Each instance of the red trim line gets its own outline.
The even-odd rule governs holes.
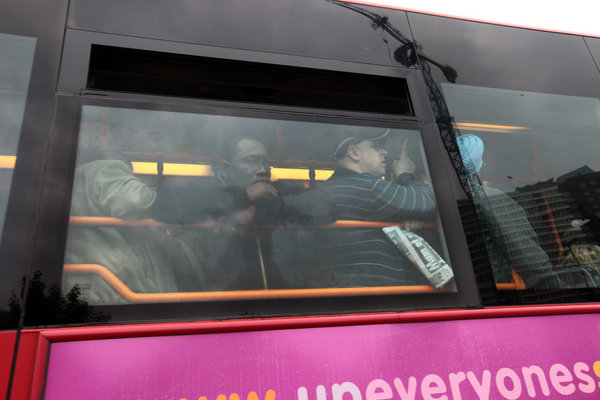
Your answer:
[[[6,398],[10,379],[11,377],[11,370],[13,359],[13,354],[17,335],[17,331],[8,331],[4,332],[0,332],[0,354],[2,355],[0,358],[0,398]]]
[[[570,304],[568,305],[500,307],[470,310],[463,309],[459,310],[410,311],[397,313],[384,313],[296,317],[280,317],[264,319],[249,319],[218,321],[208,321],[122,325],[47,329],[39,330],[44,337],[51,342],[132,337],[210,333],[226,332],[324,327],[373,324],[425,322],[472,319],[575,314],[600,313],[600,304]]]
[[[40,344],[39,338],[42,332],[31,330],[26,332],[21,331],[16,362],[14,370],[12,386],[10,397],[11,400],[15,400],[30,399],[32,394],[32,388],[39,384],[33,381],[35,374],[36,362],[38,358],[47,356],[47,351],[40,352],[39,344]],[[40,383],[43,384],[43,378]]]
[[[37,350],[34,361],[31,387],[30,394],[30,400],[34,400],[41,399],[45,384],[45,379],[48,360],[50,343],[46,337],[41,333],[38,338],[37,346]]]

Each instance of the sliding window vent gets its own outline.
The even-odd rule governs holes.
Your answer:
[[[381,113],[401,115],[413,115],[406,79],[391,77],[277,65],[271,64],[165,53],[97,45],[93,45],[87,84],[89,89],[150,94],[255,103]]]

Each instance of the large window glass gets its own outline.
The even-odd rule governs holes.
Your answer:
[[[456,290],[419,130],[215,115],[83,105],[62,284],[66,293],[77,285],[90,304],[110,304],[365,294],[413,293]]]
[[[0,231],[2,230],[11,183],[23,118],[35,47],[36,39],[30,37],[6,34],[0,33]]]
[[[600,162],[596,152],[600,144],[600,99],[452,84],[441,84],[450,111],[461,134],[458,143],[476,204],[484,220],[481,252],[487,251],[496,282],[506,282],[514,278],[515,271],[528,288],[598,287],[600,283],[600,208],[598,184],[600,180]],[[465,223],[468,236],[481,225]],[[475,266],[486,257],[474,255]],[[465,221],[473,220],[476,215],[465,215]]]

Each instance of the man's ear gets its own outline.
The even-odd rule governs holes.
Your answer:
[[[348,146],[347,150],[347,154],[350,159],[354,161],[359,161],[360,159],[359,153],[358,152],[356,146]]]

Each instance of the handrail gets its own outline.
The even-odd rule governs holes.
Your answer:
[[[426,285],[372,287],[330,288],[300,289],[276,289],[254,290],[243,290],[200,292],[140,293],[133,291],[105,266],[98,264],[64,264],[64,271],[74,273],[93,273],[98,275],[103,279],[124,298],[130,302],[141,303],[156,303],[225,300],[274,299],[280,298],[325,297],[347,295],[371,295],[415,293],[432,292],[436,291],[432,286]]]
[[[130,220],[112,217],[70,216],[70,225],[77,226],[162,226],[210,227],[214,226],[214,221],[207,221],[186,225],[178,225],[166,223],[152,219]],[[301,227],[304,228],[379,228],[396,225],[402,227],[403,224],[398,222],[380,222],[348,220],[339,220],[334,223],[328,225],[313,227]],[[509,283],[496,283],[497,290],[522,290],[526,289],[526,285],[522,278],[512,268],[512,281]],[[434,228],[437,226],[433,223],[425,223],[422,228]],[[294,289],[294,294],[298,290],[332,290],[330,289]],[[233,291],[226,292],[202,292],[205,293],[236,293]],[[96,265],[94,264],[65,264],[65,269],[67,265]],[[304,295],[299,295],[294,297],[312,296],[309,294]],[[102,266],[99,266],[105,269],[108,273],[112,274],[109,270]],[[389,287],[382,287],[386,293]],[[239,291],[246,294],[253,291]],[[382,294],[382,290],[377,290],[377,294]],[[113,274],[118,282],[123,283]],[[357,294],[374,294],[372,293],[354,293]],[[181,293],[175,293],[172,295],[181,295]],[[264,295],[264,290],[261,290],[260,293]],[[238,297],[241,298],[255,298],[253,297]],[[348,290],[348,288],[340,288],[338,289]],[[321,296],[321,294],[314,294],[314,296]],[[282,295],[282,297],[291,297],[286,295]],[[344,294],[352,294],[345,291]],[[130,293],[136,295],[135,291]],[[370,288],[360,288],[363,289],[372,289]],[[402,293],[400,292],[390,292],[393,293]],[[174,301],[183,301],[181,300],[171,300]],[[141,295],[149,295],[147,294],[138,294]],[[127,286],[123,286],[128,290]],[[267,228],[267,226],[261,226]]]
[[[430,285],[415,285],[393,286],[335,288],[295,289],[236,290],[228,291],[192,292],[144,293],[133,292],[126,284],[121,281],[117,275],[101,264],[64,264],[64,271],[77,274],[92,273],[98,275],[126,300],[133,303],[161,303],[230,300],[271,299],[286,298],[323,297],[364,295],[380,295],[422,293],[429,293],[437,291]],[[497,290],[517,290],[521,289],[517,283],[497,283]]]
[[[187,225],[170,224],[153,219],[130,220],[112,217],[75,216],[71,216],[69,221],[71,225],[78,226],[177,226],[200,227],[213,227],[215,222],[211,220]],[[368,221],[346,220],[339,220],[331,224],[311,227],[307,226],[300,226],[305,229],[312,228],[381,228],[391,226],[403,226],[403,222],[380,222]],[[436,227],[436,223],[424,223],[422,228],[427,229]],[[275,226],[260,226],[267,228]],[[295,226],[285,225],[289,228]]]

